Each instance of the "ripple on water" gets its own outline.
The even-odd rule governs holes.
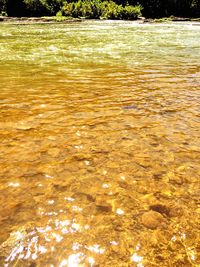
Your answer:
[[[198,266],[200,262],[199,247],[200,234],[199,223],[200,218],[199,199],[200,153],[199,119],[200,99],[199,86],[200,79],[199,50],[200,28],[185,24],[139,24],[134,22],[102,21],[87,21],[78,24],[38,25],[0,25],[1,44],[0,51],[0,79],[1,83],[0,100],[0,135],[1,139],[0,152],[0,227],[0,266],[46,266],[54,267],[73,266],[167,266]]]

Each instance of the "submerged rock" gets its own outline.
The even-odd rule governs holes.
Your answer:
[[[131,105],[129,106],[123,106],[124,111],[125,110],[137,109],[139,108],[135,105]]]
[[[150,210],[155,211],[161,214],[165,214],[165,215],[169,216],[170,212],[170,207],[169,207],[166,205],[161,203],[157,203],[157,204],[150,205]]]
[[[30,124],[23,123],[19,123],[15,125],[15,128],[18,130],[22,130],[26,131],[31,129],[34,127]]]
[[[165,223],[165,218],[158,212],[154,211],[150,210],[152,211],[149,211],[143,214],[141,218],[141,222],[145,227],[153,230],[158,228]]]
[[[95,202],[97,211],[102,212],[112,212],[114,204],[114,202],[113,204],[111,200],[111,202],[107,200],[103,197],[101,196],[97,196]]]
[[[48,151],[48,155],[53,156],[51,157],[55,157],[59,156],[60,152],[60,149],[56,148],[50,148]]]
[[[183,210],[181,206],[177,204],[173,203],[170,203],[169,205],[165,203],[154,203],[156,204],[151,204],[149,207],[150,210],[155,211],[165,216],[170,217],[175,217],[182,216],[183,214]]]

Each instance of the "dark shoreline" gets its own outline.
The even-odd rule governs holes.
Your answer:
[[[83,19],[69,18],[64,19],[60,20],[55,18],[57,17],[0,17],[0,23],[8,23],[25,24],[33,24],[37,23],[39,24],[44,23],[48,24],[51,23],[66,23],[79,22],[83,21]]]

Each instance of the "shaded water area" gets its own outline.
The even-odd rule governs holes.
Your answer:
[[[137,267],[171,266],[175,267],[200,265],[200,110],[200,26],[189,24],[140,24],[132,22],[86,21],[70,24],[0,25],[0,203],[0,266],[31,267],[37,266],[46,267],[106,266]]]

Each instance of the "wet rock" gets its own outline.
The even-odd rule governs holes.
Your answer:
[[[156,229],[165,224],[165,217],[164,219],[163,215],[158,212],[154,211],[150,210],[152,211],[149,211],[143,214],[141,218],[141,222],[145,227],[153,230]]]
[[[144,18],[143,23],[153,23],[155,21],[152,19],[145,19]]]
[[[191,21],[191,18],[179,17],[172,17],[171,20],[174,21]]]

